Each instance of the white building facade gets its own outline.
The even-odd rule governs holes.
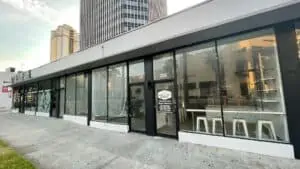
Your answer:
[[[59,117],[93,127],[123,132],[135,132],[142,133],[152,136],[163,136],[175,138],[182,142],[188,142],[288,158],[300,158],[299,111],[298,101],[300,81],[299,47],[300,16],[299,12],[300,6],[300,0],[268,0],[262,1],[256,0],[244,2],[240,0],[213,0],[197,5],[186,10],[155,22],[55,62],[32,70],[30,79],[17,82],[12,85],[15,99],[13,110],[23,113],[53,117]]]

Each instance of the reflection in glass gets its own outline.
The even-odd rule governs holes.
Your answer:
[[[109,121],[120,123],[127,123],[127,70],[126,63],[122,63],[124,64],[121,64],[109,67],[109,71],[108,92],[108,105],[109,109],[108,111]]]
[[[183,49],[176,52],[177,76],[179,112],[180,129],[183,130],[214,134],[219,135],[223,135],[222,119],[220,105],[220,98],[218,90],[218,72],[216,51],[214,43],[210,43],[206,44],[200,45]]]
[[[129,64],[129,81],[130,83],[134,83],[143,82],[145,77],[144,62],[144,60],[141,61],[133,62]]]
[[[75,92],[76,77],[75,75],[71,75],[71,76],[66,77],[66,103],[65,114],[70,115],[75,115]]]
[[[174,78],[174,68],[173,57],[172,53],[168,53],[166,54],[165,54],[154,57],[153,61],[154,79],[155,80],[171,79]]]
[[[298,49],[299,59],[300,57],[300,22],[296,22],[295,26],[296,30],[296,36]]]
[[[20,89],[16,88],[14,88],[13,91],[13,109],[17,109],[14,111],[19,111],[20,107],[20,102],[21,104],[20,99],[21,99],[20,95],[21,97],[20,93]]]
[[[37,96],[38,98],[37,91],[37,84],[31,84],[33,85],[26,86],[25,89],[25,110],[28,111],[35,112],[36,110]]]
[[[59,95],[60,97],[59,102],[60,100],[59,106],[60,104],[59,108],[60,107],[59,113],[59,117],[63,117],[64,112],[65,98],[65,77],[61,77],[63,78],[60,78],[60,95]]]
[[[130,108],[131,126],[132,130],[137,131],[144,131],[146,130],[145,125],[145,109],[144,90],[144,86],[142,85],[138,85],[134,86],[131,86],[130,89]]]
[[[77,75],[76,80],[76,115],[81,116],[86,116],[88,112],[88,78],[87,74],[82,74],[84,73]]]
[[[99,68],[101,69],[97,69],[93,70],[92,75],[92,120],[96,120],[94,121],[101,120],[106,120],[107,118],[107,69],[105,68]]]
[[[39,83],[38,100],[38,112],[45,113],[50,113],[51,93],[51,82],[50,80],[48,81],[44,81]]]
[[[223,108],[226,132],[225,134],[231,136],[288,142],[286,122],[279,70],[277,56],[275,35],[272,30],[264,30],[262,31],[256,32],[218,41],[218,48],[220,60],[221,80],[221,91],[223,102]]]

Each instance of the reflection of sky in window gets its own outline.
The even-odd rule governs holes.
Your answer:
[[[130,64],[129,68],[130,80],[132,82],[134,82],[139,81],[144,79],[144,61],[139,61],[136,63]]]

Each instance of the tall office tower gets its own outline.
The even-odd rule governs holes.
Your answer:
[[[79,35],[71,26],[64,24],[65,25],[61,25],[55,30],[51,31],[51,41],[50,58],[51,62],[55,61],[61,58],[69,55],[74,52],[79,51]]]
[[[159,19],[163,16],[167,16],[167,0],[149,0],[149,21],[151,22],[155,20]]]
[[[152,21],[158,19],[167,15],[167,5],[166,0],[81,0],[80,15],[80,40],[81,38],[80,45],[81,50],[91,47],[97,44],[101,43],[127,31],[128,31]]]

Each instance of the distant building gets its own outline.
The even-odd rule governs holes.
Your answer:
[[[148,23],[157,19],[167,16],[167,4],[166,0],[104,0],[81,0],[80,15],[80,40],[80,49],[83,50],[105,41],[113,38],[118,35],[131,30],[135,28]]]
[[[11,79],[11,78],[15,71],[15,68],[10,67],[5,70],[5,72],[0,72],[0,113],[3,110],[7,110],[11,108],[12,104],[12,94],[11,87],[7,87],[12,84]]]
[[[50,58],[51,62],[55,61],[61,58],[69,55],[79,50],[79,35],[71,26],[64,24],[65,25],[57,26],[59,27],[55,30],[51,31],[51,45]]]
[[[151,22],[161,18],[162,17],[167,16],[167,0],[149,0],[149,21]]]

